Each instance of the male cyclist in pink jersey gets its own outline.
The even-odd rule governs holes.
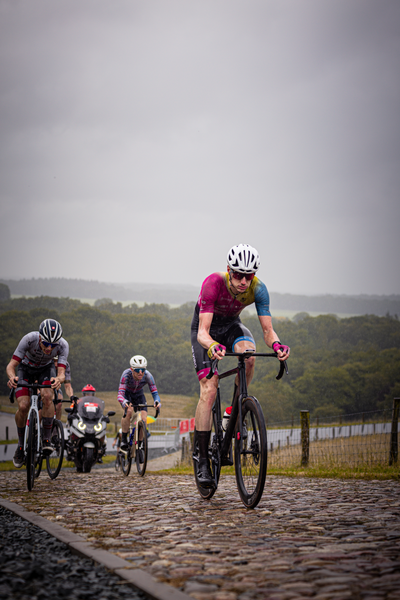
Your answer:
[[[192,350],[193,360],[200,384],[200,397],[195,416],[196,436],[199,448],[198,481],[206,488],[214,485],[208,457],[208,448],[210,439],[212,410],[216,395],[218,383],[217,373],[210,379],[205,378],[210,371],[211,363],[214,359],[222,360],[226,351],[240,352],[257,349],[251,332],[241,322],[239,315],[246,306],[255,303],[257,313],[262,329],[265,343],[276,352],[280,361],[286,360],[290,353],[290,348],[282,344],[273,328],[271,314],[269,308],[269,294],[265,285],[255,276],[260,264],[258,252],[248,244],[239,244],[229,250],[227,258],[227,272],[217,272],[207,277],[203,283],[193,317],[191,329]],[[249,357],[246,361],[246,373],[247,385],[252,381],[255,364],[255,357]]]

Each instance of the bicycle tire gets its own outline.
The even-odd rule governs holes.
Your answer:
[[[217,432],[216,417],[213,412],[213,428],[211,432],[209,450],[209,457],[211,466],[211,470],[215,483],[214,487],[206,488],[199,483],[197,475],[198,457],[199,452],[198,445],[195,434],[194,438],[194,443],[193,462],[196,485],[200,495],[205,500],[210,500],[215,493],[218,485],[221,469],[221,460],[220,453],[216,439],[216,430]]]
[[[136,451],[136,455],[135,460],[138,473],[142,478],[144,475],[146,470],[148,453],[148,444],[146,427],[143,421],[139,421],[138,426],[138,443],[142,442],[143,446],[142,448],[143,454],[143,462],[140,462],[140,452],[138,448]],[[141,432],[142,432],[143,437],[140,442]]]
[[[264,490],[267,468],[267,436],[265,422],[261,406],[256,398],[249,396],[242,401],[242,421],[246,425],[247,433],[247,438],[243,438],[242,452],[239,451],[239,444],[235,442],[235,473],[239,494],[243,503],[247,508],[254,509],[260,501]],[[237,422],[235,440],[237,440],[237,435],[239,428]]]
[[[114,465],[116,472],[120,472],[121,470],[121,459],[119,450],[118,449]]]
[[[126,455],[123,451],[120,451],[121,468],[124,475],[127,476],[129,475],[131,468],[132,459],[131,452],[131,448],[129,447]]]
[[[38,451],[37,453],[38,429],[38,423],[36,411],[32,410],[29,416],[29,423],[27,444],[26,457],[26,462],[27,484],[28,490],[30,491],[34,488],[35,472],[37,463],[37,459]]]
[[[35,479],[37,479],[41,473],[43,461],[43,457],[41,456],[39,457],[38,455],[36,462],[35,475]]]
[[[92,467],[94,463],[94,449],[92,448],[88,448],[84,447],[83,452],[82,461],[82,465],[83,473],[90,473]]]
[[[58,420],[54,419],[52,427],[51,440],[54,450],[50,456],[46,456],[46,465],[49,476],[53,481],[57,477],[61,469],[63,461],[64,451],[64,431],[62,423]]]

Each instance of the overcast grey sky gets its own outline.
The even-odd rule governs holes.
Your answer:
[[[63,277],[115,282],[189,283],[198,286],[210,272],[225,269],[228,247],[241,242],[255,246],[261,255],[260,277],[271,291],[311,294],[400,294],[399,260],[400,166],[400,0],[19,0],[0,0],[0,218],[0,278]]]

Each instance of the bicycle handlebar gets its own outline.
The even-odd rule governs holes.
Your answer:
[[[127,401],[127,404],[138,408],[148,407],[148,405],[146,404],[138,404],[136,405],[129,401]],[[153,418],[157,419],[157,418],[160,413],[160,409],[158,405],[156,408],[155,417]],[[123,418],[127,417],[126,416],[127,410],[127,406],[126,406],[124,411]]]
[[[259,353],[248,350],[241,353],[232,352],[234,353],[226,352],[224,356],[233,356],[245,359],[251,356],[277,357],[278,356],[276,352],[268,353]],[[281,379],[285,371],[288,376],[288,369],[286,360],[280,362],[280,369],[278,374],[276,377],[277,380]],[[212,363],[210,371],[206,377],[207,379],[211,379],[215,375],[217,365],[219,361],[217,358]]]

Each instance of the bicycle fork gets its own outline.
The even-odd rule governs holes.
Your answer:
[[[29,425],[32,412],[35,412],[38,426],[38,435],[36,440],[37,444],[36,452],[39,453],[40,447],[40,438],[41,432],[39,415],[38,402],[38,397],[32,394],[31,399],[31,405],[28,414],[25,428],[24,441],[24,450],[25,456],[27,453],[28,445],[29,429]]]

